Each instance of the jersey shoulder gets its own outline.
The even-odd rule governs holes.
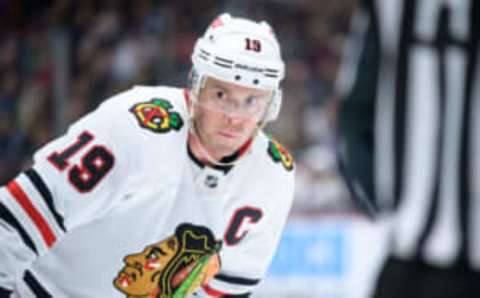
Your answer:
[[[265,211],[265,216],[269,218],[266,222],[275,223],[285,220],[292,205],[294,199],[295,183],[295,164],[292,156],[286,148],[278,141],[271,136],[261,132],[255,139],[249,159],[250,165],[245,172],[247,172],[248,186],[244,191],[249,193],[253,199],[252,205],[259,206]]]
[[[118,96],[108,100],[100,108],[108,118],[113,117],[114,125],[110,125],[110,131],[115,131],[114,140],[118,149],[123,151],[127,150],[137,152],[138,167],[142,169],[153,167],[160,167],[159,162],[161,162],[161,167],[167,169],[167,165],[178,166],[177,162],[180,150],[186,148],[186,143],[188,128],[188,119],[185,89],[159,86],[157,87],[137,86]]]
[[[255,188],[260,188],[270,194],[279,197],[284,197],[290,200],[292,196],[295,182],[295,164],[292,156],[286,148],[279,142],[270,136],[264,133],[260,133],[255,139],[252,150],[252,157],[250,160],[255,164],[253,165],[256,174],[252,183],[256,185]]]
[[[81,135],[86,132],[94,138],[98,144],[106,147],[115,155],[117,164],[130,165],[136,169],[142,169],[155,166],[154,161],[161,160],[166,164],[173,164],[175,159],[171,158],[178,149],[185,147],[186,138],[188,129],[187,124],[186,101],[183,88],[137,86],[106,99],[97,109],[86,115],[70,126],[64,143],[74,143],[76,136]],[[60,146],[66,146],[61,142],[56,142]],[[47,148],[51,151],[58,149],[52,148]]]
[[[160,87],[136,86],[131,89],[107,100],[100,107],[100,114],[107,113],[119,117],[119,119],[127,118],[126,125],[136,124],[132,128],[146,130],[154,134],[163,133],[167,133],[173,131],[178,131],[183,128],[186,123],[187,110],[184,89],[159,86]]]
[[[180,132],[184,131],[187,124],[187,108],[184,90],[180,88],[137,86],[115,95],[105,100],[97,109],[81,118],[81,119],[71,126],[71,129],[78,130],[94,130],[96,134],[115,143],[119,142],[124,144],[124,141],[133,142],[136,140],[143,140],[154,139],[160,134],[168,135],[170,137],[176,135]]]

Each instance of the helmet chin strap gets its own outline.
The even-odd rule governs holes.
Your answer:
[[[245,154],[239,156],[236,160],[229,162],[222,162],[214,158],[208,151],[208,150],[202,141],[194,120],[194,110],[193,106],[197,100],[196,95],[190,89],[190,99],[188,103],[189,104],[188,111],[189,118],[188,119],[189,127],[189,131],[196,140],[199,149],[203,155],[207,160],[211,164],[217,166],[232,166],[238,163],[242,159]],[[261,121],[252,134],[251,139],[255,138],[256,135],[263,129],[267,122],[264,120],[265,116],[263,116]]]

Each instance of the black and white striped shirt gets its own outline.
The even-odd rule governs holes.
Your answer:
[[[480,1],[470,0],[459,1],[439,0],[366,0],[352,22],[352,38],[346,49],[346,60],[340,72],[338,86],[342,96],[339,120],[339,159],[348,184],[359,204],[370,214],[394,211],[393,254],[398,257],[418,260],[441,267],[459,266],[480,270],[480,183],[476,181],[480,174],[480,69],[479,57],[480,15]]]

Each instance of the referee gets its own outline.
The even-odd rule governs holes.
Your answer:
[[[338,85],[341,96],[338,128],[340,165],[353,196],[364,211],[376,218],[386,217],[392,221],[389,255],[377,281],[375,298],[439,298],[480,297],[480,57],[479,37],[480,0],[366,0],[361,2],[352,21],[352,36],[345,50],[345,59],[339,75]]]

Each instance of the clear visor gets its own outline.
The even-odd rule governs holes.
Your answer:
[[[218,84],[205,84],[201,89],[198,95],[194,97],[193,101],[196,105],[209,110],[214,111],[236,117],[249,118],[256,118],[260,119],[264,116],[273,96],[273,90],[249,89],[246,91],[237,92]]]

